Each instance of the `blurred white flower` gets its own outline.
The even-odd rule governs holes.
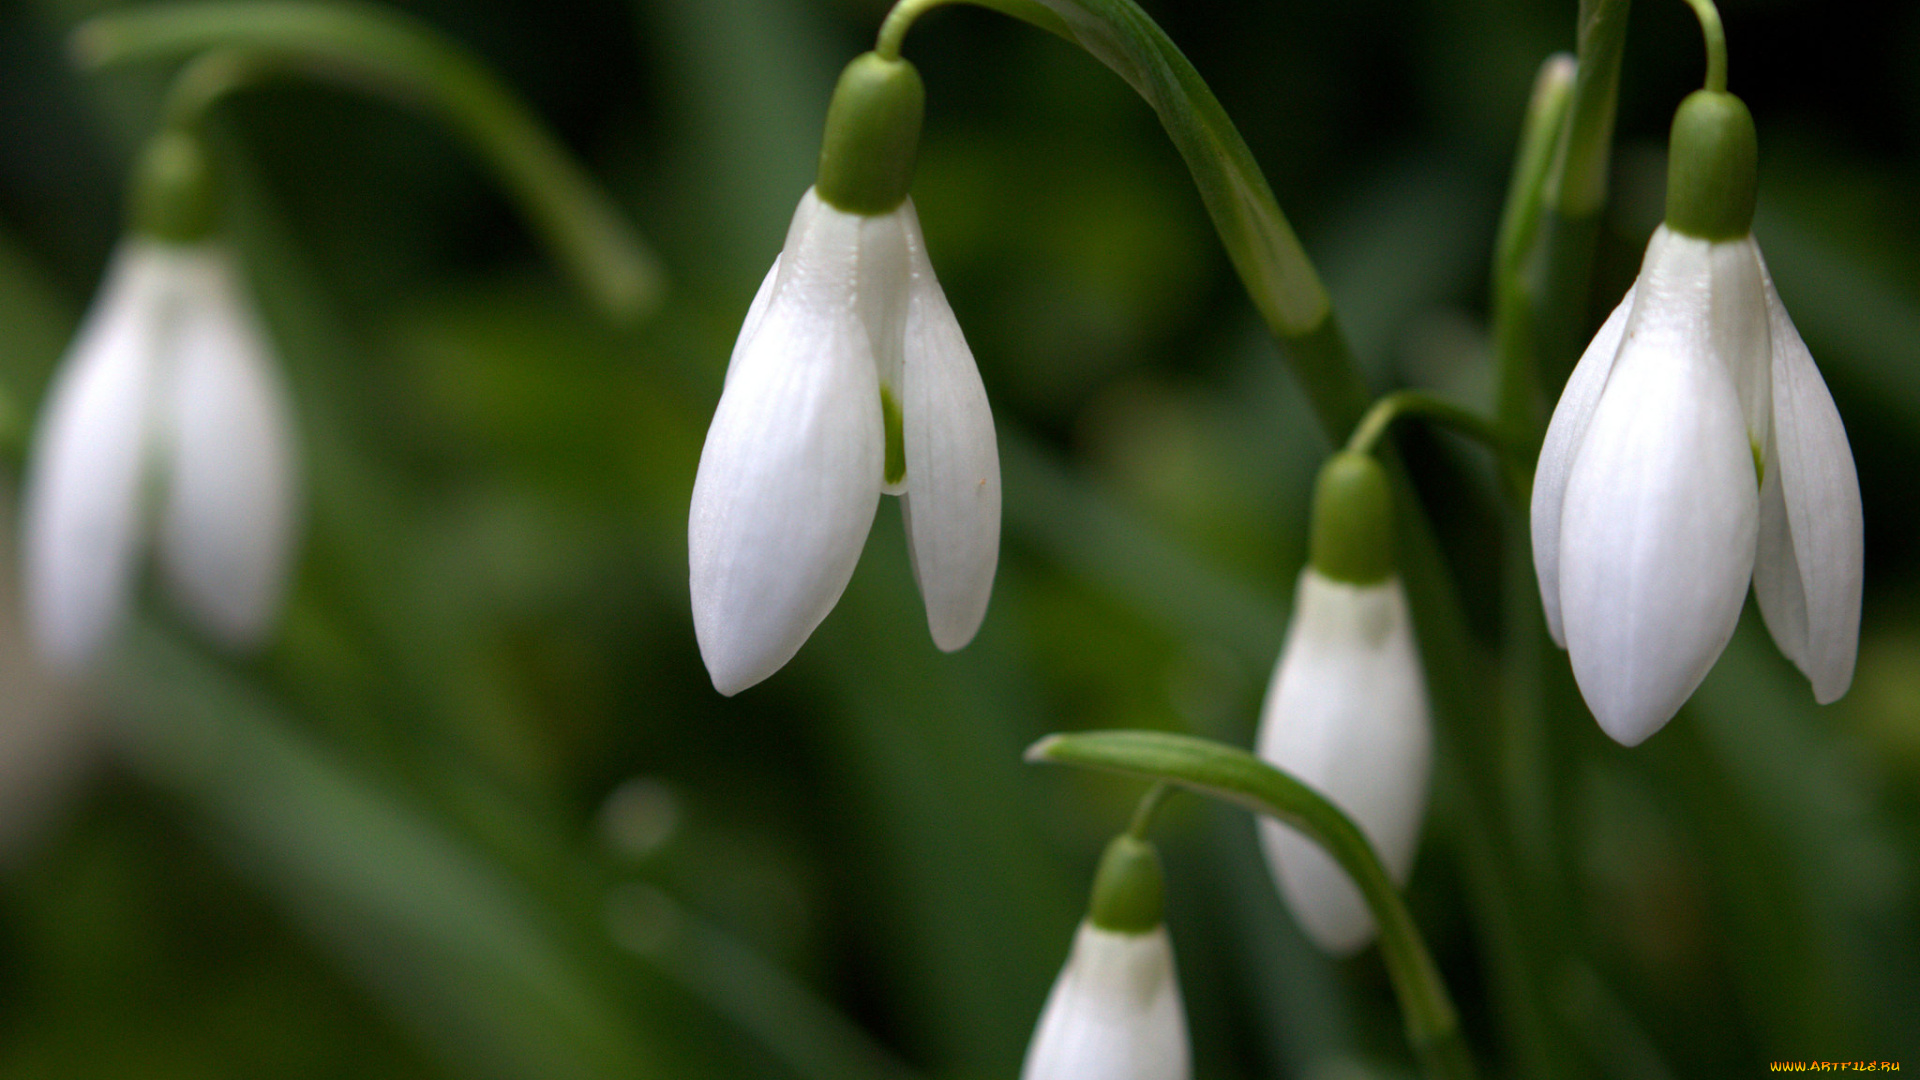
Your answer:
[[[1139,934],[1104,930],[1088,919],[1080,924],[1067,962],[1049,994],[1023,1064],[1020,1080],[1186,1080],[1191,1071],[1187,1030],[1170,941],[1164,924]]]
[[[33,440],[23,505],[24,596],[30,635],[41,660],[69,673],[83,669],[106,646],[127,604],[147,530],[157,528],[159,563],[173,597],[215,638],[232,648],[257,644],[271,625],[285,586],[295,515],[295,451],[289,410],[263,331],[226,248],[216,243],[176,244],[129,238],[116,253],[103,287],[53,381]]]
[[[1732,635],[1750,579],[1774,641],[1809,679],[1819,703],[1835,701],[1850,685],[1856,656],[1863,566],[1863,507],[1843,423],[1808,351],[1781,304],[1752,236],[1714,243],[1661,226],[1649,244],[1639,278],[1582,356],[1554,412],[1536,472],[1532,504],[1534,558],[1550,632],[1567,649],[1582,693],[1605,731],[1623,745],[1634,746],[1665,725],[1698,686]]]
[[[1289,632],[1265,700],[1257,738],[1257,755],[1312,787],[1345,812],[1363,830],[1395,883],[1404,883],[1410,871],[1424,814],[1430,771],[1432,735],[1426,687],[1402,586],[1396,576],[1371,584],[1350,584],[1330,579],[1310,566],[1300,575]],[[1283,898],[1308,936],[1329,954],[1348,954],[1369,942],[1377,929],[1363,898],[1344,870],[1320,847],[1288,826],[1262,817],[1259,828],[1263,848]]]
[[[790,659],[839,599],[853,571],[883,491],[901,495],[912,562],[935,645],[951,652],[970,641],[984,616],[997,563],[1001,496],[997,450],[990,411],[973,358],[930,265],[911,199],[890,212],[872,216],[839,211],[809,189],[796,212],[785,245],[754,299],[734,350],[695,478],[689,522],[690,585],[697,640],[716,689],[729,696],[768,677]]]

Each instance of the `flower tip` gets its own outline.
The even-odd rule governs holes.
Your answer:
[[[981,619],[974,619],[958,625],[951,622],[943,622],[929,617],[929,629],[932,639],[939,650],[946,653],[957,652],[969,644],[977,634]]]
[[[1260,821],[1260,840],[1272,877],[1300,929],[1313,944],[1329,957],[1344,958],[1356,954],[1373,941],[1377,929],[1363,896],[1342,868],[1325,851],[1289,827],[1274,821]]]
[[[1583,697],[1603,732],[1626,748],[1638,746],[1672,720],[1692,694],[1724,646],[1723,641],[1688,663],[1684,670],[1663,665],[1634,664],[1631,657],[1598,655],[1595,649],[1583,648],[1578,640],[1570,653],[1574,677]]]
[[[763,681],[785,664],[784,658],[777,663],[753,662],[755,658],[744,655],[740,650],[712,640],[709,634],[702,632],[704,628],[700,620],[696,619],[696,637],[702,659],[716,691],[725,697],[731,697]]]
[[[816,577],[800,578],[788,587],[784,596],[765,588],[728,588],[726,581],[716,581],[716,559],[702,557],[709,551],[696,540],[691,587],[694,630],[699,652],[717,692],[730,697],[765,680],[785,666],[801,649],[844,587],[844,577],[826,582],[831,591],[823,591]]]
[[[1677,707],[1672,711],[1638,708],[1610,707],[1611,702],[1599,701],[1589,694],[1588,702],[1602,730],[1623,747],[1634,748],[1666,725],[1677,713]]]
[[[1822,674],[1826,677],[1816,677],[1811,679],[1815,700],[1818,705],[1829,705],[1845,696],[1850,688],[1854,672],[1854,656],[1850,654],[1846,658],[1844,669]]]

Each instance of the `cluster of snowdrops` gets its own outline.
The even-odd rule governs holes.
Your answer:
[[[1638,279],[1591,340],[1552,412],[1531,478],[1531,538],[1544,620],[1601,728],[1627,747],[1651,737],[1679,711],[1727,645],[1751,583],[1769,631],[1823,704],[1844,695],[1853,677],[1862,583],[1862,507],[1846,433],[1820,375],[1777,294],[1752,235],[1757,140],[1748,110],[1725,86],[1725,51],[1716,13],[1697,0],[1710,48],[1706,87],[1681,102],[1673,125],[1666,219],[1648,245]],[[923,108],[923,81],[899,50],[908,25],[932,4],[905,0],[884,25],[878,48],[847,65],[831,102],[817,181],[804,195],[737,339],[693,485],[688,530],[693,629],[715,689],[733,696],[774,675],[799,651],[845,590],[883,494],[897,495],[931,638],[942,651],[964,648],[987,616],[999,551],[1001,487],[990,399],[932,264],[909,191]],[[40,412],[24,494],[23,592],[34,646],[47,665],[82,678],[110,645],[134,593],[149,529],[165,583],[185,613],[223,643],[243,649],[272,631],[299,522],[298,442],[271,345],[219,231],[218,190],[190,111],[154,138],[135,175],[131,228]],[[1380,435],[1394,418],[1423,409],[1385,397],[1323,467],[1312,503],[1311,552],[1260,720],[1256,756],[1292,787],[1260,834],[1277,888],[1308,937],[1333,955],[1411,932],[1392,890],[1410,874],[1428,797],[1434,735],[1415,622],[1395,561],[1395,481]],[[1027,1050],[1025,1080],[1186,1078],[1190,1056],[1154,850],[1145,836],[1161,787],[1104,857],[1089,908]],[[1062,1],[1021,12],[1117,65],[1140,62],[1096,5]],[[1277,321],[1306,341],[1331,314],[1281,272]],[[1207,764],[1181,770],[1178,744],[1137,753],[1131,771],[1207,790]],[[1422,1053],[1437,1072],[1460,1068],[1442,1017]],[[1127,766],[1062,741],[1036,751],[1060,761]],[[1535,97],[1567,96],[1574,65],[1550,63]],[[1280,235],[1272,260],[1284,271],[1291,235]],[[1410,1010],[1424,991],[1398,985]]]

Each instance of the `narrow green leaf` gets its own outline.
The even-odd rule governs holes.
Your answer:
[[[1523,127],[1496,245],[1492,284],[1493,324],[1499,422],[1508,437],[1530,460],[1535,455],[1543,419],[1538,367],[1538,346],[1532,320],[1539,286],[1544,285],[1530,264],[1540,237],[1554,152],[1571,104],[1576,67],[1573,57],[1557,53],[1544,63],[1536,79]],[[1520,475],[1530,472],[1531,461]]]

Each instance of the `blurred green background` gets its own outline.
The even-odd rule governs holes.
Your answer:
[[[571,290],[463,147],[423,117],[329,87],[281,83],[236,97],[216,125],[234,235],[272,329],[302,420],[308,508],[296,583],[275,645],[254,659],[220,656],[149,597],[109,679],[55,688],[24,658],[7,552],[0,631],[0,1078],[1011,1077],[1080,913],[1099,846],[1125,824],[1138,784],[1022,765],[1021,748],[1051,730],[1149,726],[1248,744],[1303,555],[1307,489],[1327,445],[1235,278],[1153,114],[1103,67],[1055,38],[975,8],[936,11],[908,39],[929,91],[916,197],[934,261],[981,365],[1001,437],[1007,518],[993,605],[975,643],[948,657],[928,641],[895,507],[885,504],[846,597],[786,670],[731,700],[713,693],[693,644],[686,586],[685,514],[697,456],[739,321],[809,179],[836,70],[869,44],[885,7],[867,0],[419,0],[402,5],[484,56],[584,158],[659,250],[673,285],[662,312],[638,328],[610,328]],[[1570,1076],[1750,1076],[1775,1059],[1920,1061],[1920,499],[1920,5],[1725,0],[1733,88],[1752,104],[1762,141],[1759,241],[1848,424],[1866,503],[1868,564],[1859,672],[1848,697],[1822,710],[1753,616],[1680,720],[1637,752],[1621,751],[1575,705],[1550,718],[1571,762],[1552,782],[1561,827],[1550,858],[1572,885],[1577,960],[1544,976]],[[1574,0],[1194,0],[1148,4],[1234,116],[1322,272],[1376,387],[1423,386],[1486,403],[1486,265],[1525,96],[1540,60],[1573,44]],[[0,382],[21,410],[3,472],[8,539],[24,428],[118,238],[124,170],[154,125],[166,67],[77,76],[62,51],[85,0],[11,0],[0,12]],[[1412,1069],[1378,956],[1329,962],[1303,941],[1271,889],[1246,815],[1179,799],[1161,821],[1174,933],[1201,1077],[1405,1076]],[[1613,179],[1591,303],[1595,322],[1623,293],[1661,211],[1666,122],[1702,72],[1698,30],[1678,0],[1639,0],[1631,16]],[[1435,811],[1409,892],[1489,1074],[1516,1074],[1458,821]],[[1478,450],[1414,430],[1407,437],[1477,630],[1498,633],[1499,490]]]

